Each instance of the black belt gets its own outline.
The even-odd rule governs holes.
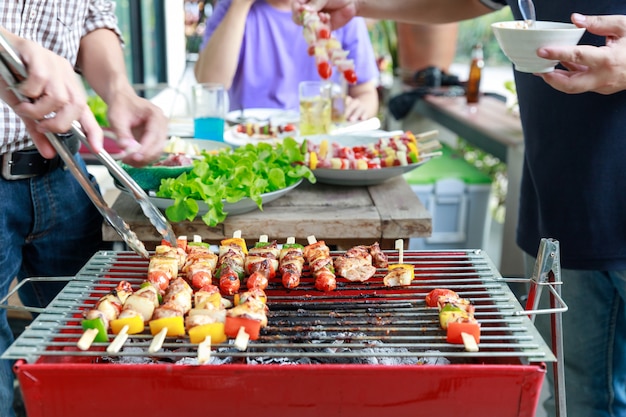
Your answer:
[[[62,166],[63,162],[59,155],[55,155],[52,159],[47,159],[42,156],[35,147],[7,153],[1,155],[2,161],[2,177],[7,180],[14,180],[25,179],[47,174]],[[65,139],[68,147],[73,155],[77,151],[79,146],[78,141],[75,137],[70,137]]]

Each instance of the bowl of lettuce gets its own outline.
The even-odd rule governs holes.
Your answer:
[[[225,209],[225,203],[231,204],[239,202],[244,199],[249,199],[262,211],[263,198],[269,194],[289,188],[305,179],[315,184],[315,178],[311,170],[304,164],[305,148],[293,138],[285,138],[281,143],[275,144],[258,143],[248,145],[211,154],[204,153],[203,158],[194,160],[192,169],[174,178],[163,179],[155,197],[173,200],[165,210],[167,219],[174,222],[194,219],[200,214],[204,223],[212,227],[224,221],[228,213]]]

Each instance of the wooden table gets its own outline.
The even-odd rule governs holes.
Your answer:
[[[205,242],[216,243],[226,237],[231,237],[236,230],[241,230],[243,237],[254,242],[262,233],[282,243],[288,236],[294,236],[299,243],[305,243],[308,236],[313,235],[331,245],[335,245],[339,248],[347,248],[355,244],[370,244],[378,241],[383,249],[393,249],[394,240],[401,238],[406,239],[413,237],[428,237],[432,231],[431,216],[402,176],[396,177],[378,185],[364,187],[348,187],[320,184],[311,184],[306,180],[296,188],[277,200],[263,205],[263,209],[234,216],[228,216],[224,222],[214,227],[209,227],[199,219],[171,224],[176,235],[200,235]],[[161,239],[139,207],[127,194],[121,193],[113,204],[114,208],[150,250]],[[122,241],[114,229],[106,223],[103,227],[104,241]]]
[[[524,139],[520,120],[508,111],[504,102],[490,96],[482,96],[478,104],[471,107],[467,105],[465,97],[428,96],[416,101],[413,111],[433,120],[479,148],[492,154],[507,164],[508,186],[506,200],[506,213],[504,226],[501,259],[499,270],[505,276],[515,277],[524,275],[524,269],[522,252],[515,243],[515,232],[519,207],[519,196],[523,159]]]

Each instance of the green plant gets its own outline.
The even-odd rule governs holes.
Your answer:
[[[457,60],[469,62],[471,50],[476,43],[482,43],[486,62],[487,65],[498,65],[509,64],[508,60],[501,50],[492,32],[490,25],[495,22],[513,20],[511,9],[507,7],[500,10],[477,18],[464,21],[459,24],[459,34],[457,44]]]
[[[508,181],[506,164],[499,159],[488,153],[471,145],[471,144],[462,138],[458,138],[456,150],[461,154],[467,162],[473,165],[482,172],[488,175],[492,180],[492,195],[494,199],[494,203],[492,207],[492,216],[497,222],[504,223],[505,203]]]

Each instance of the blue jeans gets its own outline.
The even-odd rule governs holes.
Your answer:
[[[0,176],[0,285],[0,298],[7,294],[11,282],[16,276],[20,281],[26,277],[57,276],[74,276],[100,247],[102,240],[101,232],[102,216],[67,169],[60,168],[43,176],[22,180],[8,181]],[[27,283],[19,294],[24,305],[45,307],[64,286],[65,282],[50,282],[35,287]],[[9,360],[0,360],[0,417],[14,417],[12,404],[14,375],[11,368],[12,364]],[[14,340],[7,321],[6,310],[0,308],[0,353],[4,352]],[[77,157],[80,164],[86,172],[83,160]]]
[[[561,293],[563,299],[569,308],[563,315],[563,332],[564,358],[560,358],[565,374],[566,404],[568,417],[626,417],[626,313],[624,305],[626,298],[626,271],[567,270],[561,269],[562,280]],[[550,347],[550,315],[537,315],[535,325]],[[544,406],[549,416],[555,416],[554,398],[550,398]],[[541,298],[541,307],[547,308],[549,300],[549,293],[545,289]],[[535,259],[527,255],[526,260],[526,270],[531,274]],[[551,392],[553,387],[553,375],[550,368],[548,375]]]

